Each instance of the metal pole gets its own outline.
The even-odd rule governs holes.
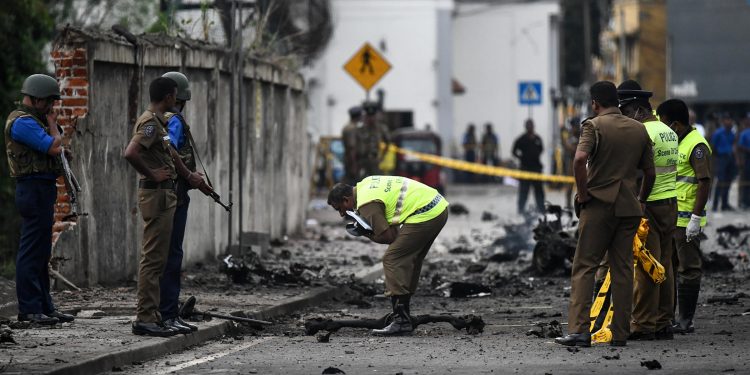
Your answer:
[[[243,228],[244,207],[243,203],[244,192],[243,188],[245,160],[244,145],[245,130],[243,125],[244,121],[244,110],[243,112],[244,103],[243,99],[244,77],[244,62],[242,26],[243,21],[242,12],[242,7],[238,7],[238,17],[237,56],[236,54],[237,61],[238,103],[238,135],[237,139],[238,145],[238,159],[239,157],[238,170],[239,218],[238,232],[239,234],[239,245],[242,250],[243,242],[242,234]]]
[[[228,141],[229,141],[229,189],[228,193],[230,202],[233,202],[234,163],[234,137],[235,109],[235,73],[233,70],[230,82],[230,115]],[[233,58],[236,45],[235,28],[235,18],[236,2],[232,0],[232,9],[230,17],[231,30],[232,30],[230,38],[231,38],[231,48],[232,58]],[[230,250],[233,242],[232,237],[232,224],[233,220],[232,215],[230,211],[229,216],[229,220],[227,228],[228,243],[228,247]],[[235,64],[229,65],[234,67]]]

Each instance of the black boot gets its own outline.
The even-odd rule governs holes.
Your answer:
[[[410,296],[406,295],[407,296],[396,296],[391,299],[393,306],[392,322],[389,325],[382,329],[375,329],[371,332],[375,335],[385,335],[383,336],[406,334],[411,333],[413,329],[410,316],[408,312],[410,310],[409,306]]]
[[[673,332],[678,333],[690,333],[694,332],[693,320],[697,305],[700,287],[700,284],[684,284],[682,285],[678,285],[678,303],[679,317],[676,323],[673,327]]]

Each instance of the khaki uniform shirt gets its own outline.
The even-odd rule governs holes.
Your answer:
[[[642,123],[622,115],[618,108],[610,108],[605,110],[596,117],[586,120],[582,125],[581,134],[577,150],[587,153],[589,157],[587,168],[587,186],[590,195],[597,199],[614,205],[615,216],[619,217],[636,216],[642,216],[642,210],[636,194],[637,171],[654,167],[652,144],[647,132]]]
[[[142,146],[139,153],[146,166],[151,169],[159,169],[167,166],[170,170],[170,179],[176,179],[177,175],[175,166],[170,151],[170,143],[165,120],[163,116],[147,110],[138,119],[135,125],[131,142],[136,142]],[[147,178],[139,173],[139,179],[147,179]]]
[[[698,144],[693,150],[689,160],[690,164],[693,169],[698,180],[711,178],[711,170],[710,153],[706,145],[702,144]]]

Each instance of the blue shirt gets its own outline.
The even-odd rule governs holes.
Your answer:
[[[47,153],[54,141],[53,137],[46,133],[41,124],[31,117],[21,117],[16,119],[12,125],[10,135],[13,140],[43,154]],[[29,180],[56,180],[55,174],[49,173],[40,173],[19,177],[18,181]]]
[[[15,141],[33,149],[38,152],[45,154],[47,153],[54,141],[53,137],[46,133],[42,126],[34,119],[30,117],[20,117],[15,120],[11,128],[11,138]]]
[[[722,127],[715,131],[711,139],[711,142],[715,150],[716,154],[721,155],[731,155],[733,152],[733,145],[735,140],[735,136],[733,132]]]
[[[742,131],[739,136],[738,145],[748,148],[750,148],[750,128]]]
[[[178,150],[184,146],[186,142],[186,138],[183,130],[184,128],[183,122],[180,120],[180,116],[175,115],[170,118],[167,125],[168,127],[168,133],[170,138],[170,142],[174,148]]]

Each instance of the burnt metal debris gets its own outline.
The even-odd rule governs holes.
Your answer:
[[[436,289],[443,291],[443,295],[447,297],[454,298],[481,297],[490,295],[492,292],[491,288],[481,284],[468,282],[449,282],[441,285]]]
[[[352,328],[381,329],[390,324],[394,316],[390,313],[378,319],[365,319],[337,320],[318,318],[307,320],[304,325],[306,335],[314,335],[320,331],[335,332],[343,328]],[[419,315],[411,317],[413,327],[415,328],[420,325],[430,323],[448,323],[458,330],[465,330],[469,334],[475,335],[483,332],[485,324],[480,316],[471,314],[462,316],[440,315]]]
[[[736,249],[747,246],[750,235],[750,225],[735,225],[729,224],[716,229],[717,235],[717,243],[725,249]]]
[[[533,231],[536,242],[533,252],[532,262],[533,268],[538,274],[547,275],[554,273],[556,271],[566,271],[566,261],[571,262],[574,255],[577,242],[577,220],[573,220],[573,213],[557,205],[547,205],[546,214],[542,216]],[[554,218],[550,220],[549,215]],[[567,220],[562,219],[567,216]]]
[[[254,326],[261,327],[265,325],[271,325],[274,323],[266,321],[253,319],[237,316],[220,314],[208,312],[202,312],[195,309],[196,299],[193,295],[180,307],[179,316],[185,319],[190,319],[197,315],[198,316],[230,320],[241,323],[246,323]]]
[[[451,203],[449,206],[449,210],[450,214],[455,215],[467,215],[469,214],[469,210],[463,204],[459,203]]]
[[[285,268],[268,269],[260,260],[260,258],[254,253],[251,252],[246,255],[241,257],[235,257],[231,254],[224,257],[221,264],[221,269],[233,283],[242,284],[251,283],[253,280],[252,275],[258,276],[261,284],[293,284],[310,285],[313,280],[319,278],[319,273],[324,267],[320,265],[315,266],[298,263],[293,263]]]

